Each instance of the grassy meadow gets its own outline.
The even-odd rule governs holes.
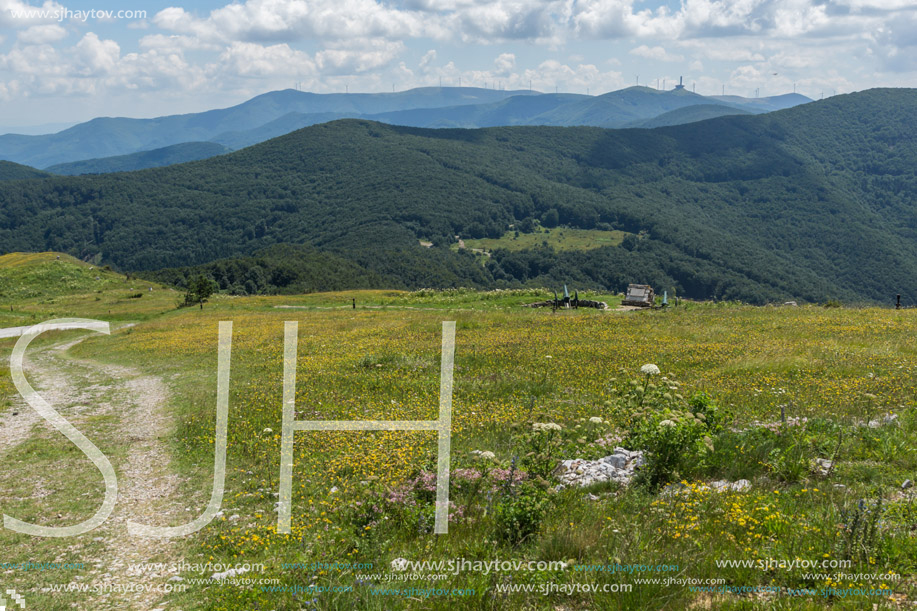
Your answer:
[[[613,230],[582,229],[566,227],[548,229],[538,226],[536,231],[529,233],[521,233],[513,231],[509,231],[499,238],[464,239],[465,248],[475,249],[489,252],[498,249],[506,249],[512,251],[518,251],[535,248],[546,244],[556,251],[584,251],[607,246],[619,246],[628,232]],[[457,244],[452,246],[453,250],[459,249]]]
[[[170,467],[180,479],[177,497],[160,500],[181,510],[180,518],[149,515],[150,524],[173,525],[197,516],[207,503],[213,470],[218,322],[233,321],[226,490],[219,517],[198,533],[176,540],[173,552],[188,562],[264,564],[264,570],[163,595],[156,608],[221,610],[364,609],[858,609],[908,606],[915,595],[917,508],[904,480],[917,479],[917,384],[915,380],[915,310],[751,306],[684,302],[677,308],[643,311],[527,309],[520,305],[548,297],[547,291],[358,291],[297,296],[215,297],[202,308],[176,308],[180,295],[162,287],[131,297],[149,286],[112,273],[98,280],[85,264],[37,255],[0,263],[0,308],[6,328],[71,314],[133,325],[106,336],[92,334],[65,352],[74,363],[125,366],[162,380],[168,390]],[[275,508],[279,490],[284,320],[299,323],[296,402],[297,420],[424,420],[437,418],[442,321],[456,320],[449,534],[433,535],[436,435],[428,432],[296,432],[294,452],[292,534],[278,534]],[[35,427],[35,438],[0,452],[0,511],[53,522],[61,510],[74,522],[92,516],[104,490],[98,473],[59,433]],[[648,464],[627,488],[610,483],[559,489],[553,472],[561,459],[605,457],[616,446],[647,450]],[[97,557],[93,532],[71,540],[37,539],[2,530],[3,563]],[[48,582],[93,578],[89,572],[0,573],[39,609],[95,608],[90,595],[42,591]],[[567,566],[542,570],[392,569],[394,561],[561,561]],[[80,425],[121,470],[130,443],[112,427],[118,411]],[[14,339],[3,340],[0,415],[17,401],[6,368]],[[748,479],[747,489],[715,492],[710,481]],[[799,568],[798,560],[825,562],[830,568]],[[36,341],[36,350],[79,332]],[[35,477],[54,493],[36,495]],[[619,297],[587,295],[618,305]],[[659,374],[641,372],[645,364],[657,365]],[[533,423],[559,425],[535,432]]]

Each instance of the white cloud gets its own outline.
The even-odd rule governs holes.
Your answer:
[[[437,54],[436,50],[431,49],[427,51],[421,59],[419,66],[421,69],[425,69],[429,67],[436,58]]]
[[[56,10],[61,6],[50,0],[0,0],[0,27],[9,30],[4,54],[0,53],[0,100],[20,100],[33,95],[109,95],[113,92],[159,90],[166,96],[215,99],[229,92],[241,96],[301,81],[304,87],[326,91],[344,88],[367,91],[436,84],[440,76],[445,84],[481,85],[498,81],[508,89],[533,87],[545,91],[604,91],[634,84],[634,73],[666,73],[656,63],[685,62],[699,86],[720,89],[722,82],[737,92],[791,90],[793,81],[811,88],[852,90],[880,83],[911,82],[917,77],[917,0],[681,0],[651,9],[641,0],[233,0],[212,11],[199,13],[183,2],[160,11],[147,20],[118,21],[105,25],[105,38],[86,30],[90,23],[60,23],[53,17],[12,19],[10,10]],[[629,66],[626,82],[617,70],[622,61]],[[471,44],[490,48],[482,52],[465,52]],[[844,70],[847,77],[838,77],[832,70]]]
[[[665,48],[660,46],[650,47],[646,45],[641,45],[641,46],[634,48],[629,51],[629,54],[657,61],[675,62],[684,60],[684,57],[680,55],[668,53]]]
[[[494,61],[494,68],[495,66],[494,74],[498,76],[503,76],[508,75],[515,66],[516,62],[515,54],[510,53],[502,53]]]
[[[205,42],[193,36],[153,34],[142,37],[139,41],[139,46],[144,49],[175,50],[207,50],[214,51],[221,50],[221,46],[214,44]]]
[[[59,25],[54,24],[52,25],[40,25],[32,26],[19,32],[17,36],[17,41],[23,44],[42,44],[56,42],[63,39],[67,36],[67,31]]]
[[[7,82],[6,96],[15,96],[20,99],[35,96],[106,96],[112,93],[140,89],[156,91],[170,96],[176,91],[190,93],[206,82],[205,69],[187,62],[183,57],[180,49],[168,50],[152,48],[143,53],[130,53],[122,56],[120,46],[114,41],[100,38],[96,33],[89,32],[74,46],[59,50],[48,44],[16,45],[7,54],[0,54],[0,68],[16,76]]]
[[[403,51],[403,44],[399,42],[383,41],[376,40],[354,47],[343,46],[339,48],[328,48],[316,53],[316,64],[323,74],[339,74],[362,73],[382,67],[393,61]]]
[[[485,42],[489,43],[512,40],[528,40],[541,44],[558,43],[559,29],[555,11],[562,10],[562,5],[548,0],[498,0],[494,2],[483,3],[456,11],[445,19],[446,30],[456,33],[457,37],[466,42]]]
[[[727,39],[694,40],[686,42],[682,46],[705,59],[721,62],[753,62],[764,61],[765,57],[758,47],[763,46],[758,40],[748,38],[739,40]]]
[[[58,23],[58,18],[55,12],[63,8],[59,3],[49,0],[39,5],[34,5],[18,0],[0,0],[0,27],[15,29],[28,27],[33,25]]]
[[[883,11],[896,11],[904,9],[914,9],[914,0],[835,0],[835,3],[842,6],[846,6],[857,12],[866,10]]]
[[[0,56],[0,68],[21,76],[27,76],[61,74],[63,70],[57,51],[49,45],[30,45],[21,47],[15,47],[8,53]]]
[[[223,70],[244,77],[258,77],[282,75],[308,75],[316,72],[316,63],[308,54],[293,49],[285,43],[269,46],[246,42],[234,42],[220,55]]]
[[[114,40],[102,40],[94,32],[88,32],[75,47],[78,70],[81,75],[102,75],[110,73],[117,64],[120,57],[120,47]]]
[[[762,14],[768,3],[764,0],[685,0],[680,17],[683,21],[683,32],[690,36],[721,35],[758,32],[764,27]]]
[[[395,9],[372,0],[248,0],[243,3],[230,4],[211,12],[208,17],[201,20],[179,7],[171,7],[158,12],[153,19],[154,24],[163,29],[186,34],[193,34],[207,40],[227,42],[234,41],[252,41],[256,42],[279,41],[289,42],[313,38],[325,40],[350,40],[361,38],[403,39],[423,36],[438,37],[446,34],[429,25],[420,13]]]

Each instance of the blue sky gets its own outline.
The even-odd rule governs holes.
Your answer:
[[[917,0],[536,0],[236,0],[115,2],[111,0],[63,3],[52,0],[0,0],[0,126],[82,121],[97,116],[147,117],[229,106],[266,91],[294,87],[319,92],[387,91],[439,84],[514,88],[598,94],[639,83],[671,87],[679,76],[705,94],[769,95],[798,91],[813,98],[881,86],[913,86],[917,81]],[[98,11],[143,11],[139,15],[99,16]]]

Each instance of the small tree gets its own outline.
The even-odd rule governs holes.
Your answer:
[[[541,222],[544,227],[553,228],[557,226],[560,222],[558,210],[554,208],[547,210],[542,216]]]
[[[183,306],[189,306],[198,303],[202,308],[204,303],[216,290],[215,282],[201,273],[198,276],[189,281],[187,291],[184,298]]]

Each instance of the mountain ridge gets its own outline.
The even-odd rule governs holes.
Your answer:
[[[620,289],[630,281],[644,281],[689,297],[740,299],[757,303],[779,299],[875,301],[894,290],[917,295],[917,129],[909,119],[917,108],[916,90],[875,89],[762,115],[731,116],[671,127],[614,130],[586,127],[504,127],[473,130],[400,127],[360,120],[344,120],[313,126],[227,155],[180,165],[118,175],[15,181],[0,186],[0,197],[7,203],[0,221],[0,249],[62,250],[127,269],[159,269],[248,255],[274,244],[303,244],[344,257],[380,277],[397,278],[407,287],[543,285],[566,281],[586,288]],[[552,229],[557,225],[631,233],[621,245],[582,252],[496,251],[482,266],[473,253],[448,251],[455,237],[500,237],[509,229],[527,232],[534,221]]]
[[[578,94],[551,94],[522,90],[505,91],[475,88],[434,88],[413,89],[403,92],[367,94],[323,94],[286,90],[265,93],[233,107],[146,119],[119,117],[99,117],[57,133],[33,136],[10,134],[0,136],[0,158],[39,168],[155,150],[181,143],[210,141],[234,148],[241,148],[282,134],[282,129],[294,129],[338,118],[359,118],[424,127],[474,127],[521,124],[569,125],[578,124],[617,127],[692,103],[737,104],[713,100],[685,92],[659,91],[646,88],[631,88],[598,96],[585,96]],[[747,108],[759,113],[767,110],[768,99],[763,98]],[[628,99],[636,97],[644,101],[644,109],[639,102],[621,102],[617,98]]]

